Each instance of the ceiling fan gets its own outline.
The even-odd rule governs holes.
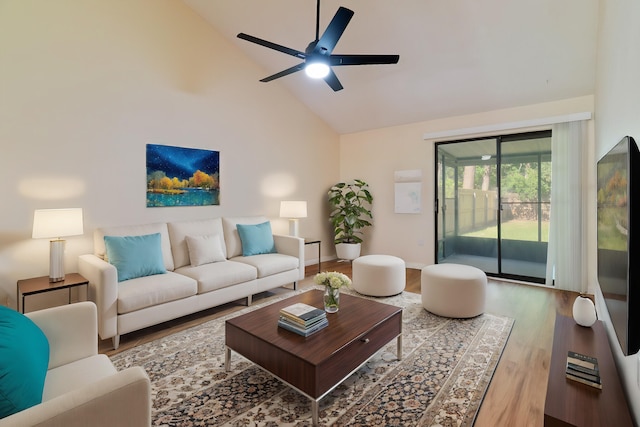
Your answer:
[[[260,80],[262,82],[268,82],[304,69],[309,77],[323,78],[335,92],[344,88],[333,71],[332,66],[362,65],[381,64],[397,64],[400,55],[383,55],[351,54],[345,55],[331,54],[355,12],[343,7],[339,8],[323,34],[319,38],[319,26],[320,0],[317,0],[317,6],[315,40],[308,45],[304,52],[293,49],[277,44],[240,32],[237,37],[298,58],[304,60],[304,62]]]

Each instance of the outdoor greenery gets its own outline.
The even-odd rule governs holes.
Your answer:
[[[529,241],[538,241],[538,221],[529,221],[513,220],[504,223],[501,225],[502,239]],[[466,237],[493,238],[497,238],[497,226],[493,226],[463,234]],[[548,241],[549,229],[549,222],[541,222],[542,232],[541,241],[545,242]]]
[[[501,184],[503,194],[510,193],[518,195],[519,201],[524,202],[538,201],[538,162],[511,162],[513,163],[502,163]],[[486,190],[497,190],[497,165],[482,165],[458,166],[458,188],[469,188]],[[541,162],[540,200],[549,200],[551,189],[551,162]],[[455,168],[447,168],[445,173],[446,177],[445,187],[446,198],[454,198]],[[473,171],[473,184],[465,183],[462,178],[465,174],[465,168]]]
[[[373,199],[372,195],[369,191],[367,183],[356,178],[353,182],[349,183],[341,182],[332,186],[328,193],[329,201],[331,208],[330,218],[334,231],[334,244],[347,243],[361,243],[363,239],[357,234],[362,234],[361,230],[366,227],[373,224],[368,220],[373,218],[370,209]]]

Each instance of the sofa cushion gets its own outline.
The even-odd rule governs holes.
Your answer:
[[[191,262],[191,266],[196,267],[203,264],[224,261],[226,260],[222,247],[220,235],[214,234],[215,235],[195,236],[186,236],[186,240],[189,253],[189,257]]]
[[[237,224],[237,229],[242,245],[242,256],[248,256],[261,254],[276,253],[275,245],[271,228],[269,221],[258,224]]]
[[[212,219],[171,222],[167,224],[168,228],[168,232],[170,240],[174,266],[176,269],[191,264],[189,255],[189,251],[186,240],[186,236],[220,235],[223,253],[225,258],[227,257],[225,239],[223,232],[222,220],[219,218]]]
[[[98,228],[94,232],[94,252],[96,256],[107,261],[105,244],[104,239],[104,235],[117,236],[129,236],[144,235],[160,233],[163,259],[166,270],[170,271],[174,270],[174,265],[168,230],[166,223],[156,223],[154,224],[149,224],[126,226],[122,226]]]
[[[43,390],[49,362],[49,344],[45,335],[33,321],[24,315],[6,307],[0,305],[0,418],[19,412],[42,402]]]
[[[97,383],[101,379],[116,374],[117,370],[106,355],[99,354],[57,367],[48,372],[45,382],[43,396],[43,402],[84,386]]]
[[[185,266],[175,271],[198,281],[198,294],[202,294],[207,292],[250,281],[257,279],[257,272],[256,268],[245,263],[241,263],[229,261],[207,264],[196,267]]]
[[[258,278],[262,278],[268,276],[295,269],[299,267],[299,259],[292,256],[274,253],[275,254],[263,254],[246,257],[241,256],[233,258],[231,261],[247,264],[256,268],[258,272]]]
[[[155,275],[137,278],[122,282],[118,286],[118,314],[123,314],[156,305],[188,297],[196,294],[197,290],[197,285],[196,281],[183,275],[172,272],[168,272],[164,274]]]
[[[104,236],[106,251],[110,263],[116,267],[118,275],[118,281],[120,282],[134,278],[158,274],[166,273],[163,261],[161,245],[161,236],[159,232],[154,234],[135,236]]]
[[[228,259],[242,255],[242,244],[237,229],[237,224],[261,224],[269,220],[263,216],[254,216],[252,217],[228,217],[222,218],[222,222],[224,233],[224,238],[226,246],[226,255]]]

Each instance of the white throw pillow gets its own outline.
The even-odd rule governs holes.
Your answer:
[[[185,237],[188,249],[191,265],[193,267],[209,263],[224,261],[226,260],[222,249],[220,237],[217,233],[216,235],[190,236]]]

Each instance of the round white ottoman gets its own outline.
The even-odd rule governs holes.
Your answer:
[[[389,296],[399,294],[404,290],[406,282],[406,277],[405,262],[398,257],[386,255],[367,255],[355,259],[352,263],[352,286],[358,292],[365,295],[374,296]]]
[[[454,318],[468,318],[478,316],[484,312],[486,295],[487,277],[483,271],[475,267],[464,265],[446,263],[430,265],[421,270],[421,286],[422,304],[426,310],[440,316]]]

